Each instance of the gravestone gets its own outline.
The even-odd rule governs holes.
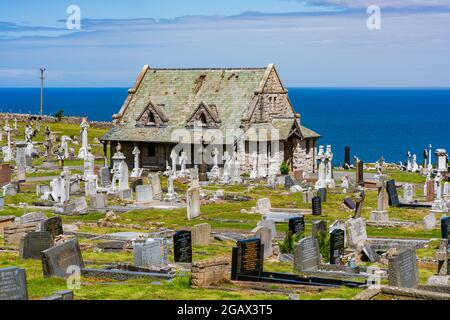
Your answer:
[[[327,198],[327,189],[325,188],[322,188],[318,189],[318,197],[320,197],[322,203],[326,202]]]
[[[443,217],[441,220],[441,235],[442,239],[446,239],[450,240],[450,217]]]
[[[108,197],[107,194],[98,193],[98,194],[90,196],[90,208],[94,210],[105,210],[107,206],[107,201]]]
[[[264,248],[263,252],[264,256],[264,259],[267,259],[273,255],[272,240],[272,238],[271,229],[266,227],[257,227],[256,230],[255,234],[255,238],[257,238],[261,239],[261,244],[262,244]]]
[[[41,252],[50,248],[54,245],[52,234],[49,232],[32,232],[25,235],[25,237],[21,239],[20,247],[19,251],[19,255],[21,259],[41,259]]]
[[[192,263],[192,236],[190,231],[183,230],[175,233],[173,237],[174,253],[174,261],[182,263]]]
[[[317,238],[319,232],[320,233],[327,233],[327,222],[323,220],[319,220],[321,221],[314,221],[312,225],[312,237]]]
[[[351,147],[347,146],[343,149],[345,150],[344,163],[344,169],[349,169],[351,164],[350,161],[350,148]]]
[[[366,244],[366,245],[363,246],[362,251],[362,255],[361,260],[364,261],[369,261],[373,263],[378,262],[380,259],[379,255],[377,253],[373,248],[372,246]]]
[[[151,175],[151,183],[153,190],[153,198],[156,200],[160,200],[160,202],[163,198],[163,195],[160,180],[159,175],[156,173]]]
[[[269,198],[260,198],[262,199],[258,199],[256,205],[256,210],[261,214],[269,214],[271,209],[271,205],[270,200]]]
[[[285,181],[284,183],[285,189],[290,189],[293,185],[294,187],[295,183],[291,176],[287,175],[286,177],[285,175]]]
[[[73,239],[61,244],[55,246],[49,249],[43,251],[41,256],[42,260],[43,270],[44,277],[62,277],[64,278],[72,274],[68,270],[69,267],[74,266],[81,268],[84,268],[84,263],[82,257],[80,248],[77,240]]]
[[[347,244],[346,227],[346,223],[343,221],[336,220],[330,225],[329,230],[330,233],[337,229],[342,230],[344,233],[344,239],[345,247]]]
[[[436,216],[434,212],[431,212],[431,213],[424,217],[423,220],[424,226],[424,230],[431,230],[435,228],[437,223],[436,218]]]
[[[428,180],[430,181],[426,181],[426,197],[428,202],[431,202],[435,200],[435,184],[433,180]]]
[[[0,235],[3,236],[4,236],[4,228],[10,226],[14,225],[15,220],[15,216],[14,215],[10,215],[8,216],[0,216]]]
[[[364,218],[360,217],[355,219],[352,218],[347,221],[347,238],[349,247],[356,248],[357,248],[362,245],[366,245],[367,238],[366,223]]]
[[[410,248],[403,251],[393,257],[389,258],[388,271],[388,277],[389,285],[391,286],[407,288],[416,288],[418,284],[419,280],[416,253],[414,248]]]
[[[159,269],[162,267],[167,265],[167,243],[166,239],[162,238],[155,239],[149,239],[144,243],[135,243],[133,247],[134,257],[134,265],[138,267],[147,268],[155,268]]]
[[[303,233],[305,229],[305,223],[303,215],[298,217],[293,217],[289,218],[288,223],[288,229],[292,235]]]
[[[136,187],[136,202],[141,203],[148,203],[153,201],[153,193],[152,186],[150,185],[140,185]]]
[[[300,272],[317,270],[320,263],[320,256],[319,247],[317,239],[310,237],[302,238],[295,247],[294,258],[294,270]]]
[[[356,160],[356,184],[359,185],[363,185],[364,183],[364,164],[363,162],[358,160],[357,162]]]
[[[211,225],[207,223],[197,225],[193,226],[192,231],[191,229],[192,240],[192,244],[195,245],[209,245],[210,240],[211,226]]]
[[[345,243],[345,234],[343,230],[339,229],[334,229],[330,234],[330,263],[333,264],[340,264],[341,258],[342,257],[344,253]]]
[[[110,168],[108,167],[102,167],[100,170],[100,182],[103,187],[108,188],[111,186],[111,181]]]
[[[263,246],[260,239],[248,239],[244,240],[237,241],[237,247],[233,249],[232,276],[232,280],[236,280],[233,275],[237,274],[250,275],[257,275],[259,276],[263,269],[263,255]]]
[[[11,182],[11,166],[8,164],[0,164],[0,185],[2,185],[7,184]]]
[[[321,198],[318,196],[312,198],[312,214],[318,216],[316,215],[321,215],[322,211]]]
[[[261,221],[260,220],[257,224],[257,227],[266,227],[271,229],[272,234],[272,238],[273,240],[276,236],[277,235],[275,221],[272,219],[266,219]],[[252,232],[256,232],[256,230],[252,230]]]
[[[0,268],[0,300],[28,300],[27,286],[26,277],[26,270],[16,267],[10,267],[8,268]]]
[[[53,237],[64,234],[63,233],[63,226],[61,217],[57,216],[44,220],[41,223],[40,231],[44,231],[43,232],[47,231],[51,233]]]
[[[389,197],[389,205],[395,207],[400,205],[400,203],[397,191],[395,180],[391,180],[386,183],[387,190]]]
[[[75,211],[80,214],[86,213],[86,212],[88,208],[87,202],[85,197],[79,197],[81,198],[74,199],[74,201]]]
[[[355,210],[356,209],[356,205],[352,200],[351,198],[345,198],[344,201],[345,206],[352,210]]]

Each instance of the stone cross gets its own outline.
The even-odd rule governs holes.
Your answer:
[[[258,156],[256,151],[254,151],[251,156],[252,162],[252,169],[250,174],[250,178],[252,179],[256,179],[258,174]]]
[[[2,149],[3,150],[4,158],[4,162],[8,162],[12,161],[13,153],[12,155],[11,142],[11,130],[8,123],[8,119],[7,121],[6,119],[4,129],[6,133],[7,137],[7,146]]]
[[[18,130],[17,123],[17,118],[14,118],[14,130]]]
[[[327,159],[324,151],[324,147],[322,144],[320,147],[319,145],[319,150],[317,155],[318,167],[318,180],[315,185],[315,189],[317,190],[322,188],[326,188],[326,170],[327,172],[326,163],[326,159]]]
[[[83,117],[82,123],[80,125],[81,130],[80,131],[81,141],[82,145],[79,151],[78,156],[79,159],[84,159],[88,154],[90,148],[88,142],[88,132],[89,124],[86,117]]]
[[[132,153],[134,156],[134,167],[132,171],[131,176],[132,178],[136,178],[140,177],[142,173],[142,169],[140,167],[140,160],[139,158],[141,153],[138,147],[139,146],[135,146],[132,152]]]
[[[333,168],[332,166],[333,154],[331,150],[331,145],[327,145],[326,152],[325,151],[326,165],[326,174],[325,179],[326,187],[329,188],[334,188],[335,186],[335,182],[333,178]]]
[[[45,146],[46,150],[45,151],[45,156],[50,159],[53,153],[52,149],[53,147],[53,143],[51,137],[51,132],[48,126],[47,126],[45,130]]]
[[[176,172],[177,158],[178,156],[174,149],[172,149],[170,156],[172,164],[172,168],[171,168],[173,172]]]
[[[186,172],[186,166],[188,158],[186,153],[187,152],[183,151],[180,156],[179,161],[181,174],[185,174]]]
[[[225,160],[223,174],[221,179],[221,183],[229,183],[231,178],[231,159],[232,159],[228,152],[229,151],[225,151],[223,157],[224,162]]]

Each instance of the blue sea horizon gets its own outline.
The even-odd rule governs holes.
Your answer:
[[[450,88],[288,88],[291,101],[294,107],[301,115],[301,124],[323,135],[318,144],[332,145],[335,156],[334,165],[342,165],[345,145],[351,147],[351,153],[366,162],[373,162],[383,155],[388,162],[405,161],[407,150],[417,155],[418,161],[422,162],[422,153],[431,143],[434,150],[438,148],[448,148],[450,137],[449,127],[450,111]],[[126,97],[128,88],[44,88],[44,114],[51,115],[63,108],[65,115],[88,116],[90,120],[103,121],[110,121],[113,114],[117,113]],[[0,112],[17,112],[39,114],[39,88],[0,88]]]

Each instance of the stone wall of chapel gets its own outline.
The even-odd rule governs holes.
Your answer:
[[[294,150],[293,155],[293,162],[294,170],[300,170],[304,172],[310,173],[314,172],[314,150],[315,150],[313,141],[309,139],[309,147],[307,151],[307,146],[308,140],[300,140]]]

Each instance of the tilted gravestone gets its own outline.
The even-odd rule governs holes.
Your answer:
[[[19,223],[23,224],[35,222],[40,222],[46,219],[47,219],[45,213],[41,212],[31,212],[21,216],[19,219]]]
[[[162,200],[163,196],[159,175],[160,174],[155,173],[155,174],[150,175],[151,183],[153,191],[153,198],[156,200]]]
[[[182,263],[192,263],[192,236],[190,231],[182,230],[175,233],[173,237],[174,253],[174,261]]]
[[[135,266],[139,267],[148,268],[160,268],[167,265],[167,243],[166,239],[162,238],[155,238],[153,239],[149,239],[144,243],[135,243],[133,248],[134,254],[134,262]]]
[[[360,217],[355,219],[352,218],[347,221],[347,239],[349,247],[356,248],[359,246],[365,245],[367,241],[367,238],[366,223],[364,218]]]
[[[291,176],[287,175],[286,177],[285,175],[285,181],[284,183],[285,189],[290,189],[293,185],[294,187],[295,183]]]
[[[345,206],[352,210],[355,210],[356,209],[356,205],[352,200],[351,198],[345,198],[344,201]]]
[[[277,235],[276,227],[275,222],[273,219],[265,219],[263,220],[262,220],[257,223],[257,227],[266,227],[271,229],[272,233],[272,239],[274,239]],[[254,232],[256,232],[256,227],[255,229],[251,231]]]
[[[27,286],[26,277],[26,271],[23,269],[17,267],[1,268],[0,271],[0,300],[28,300]]]
[[[333,264],[340,264],[341,257],[342,257],[344,253],[345,243],[345,235],[344,230],[340,229],[334,229],[330,234],[330,263]]]
[[[374,263],[379,261],[380,259],[379,255],[378,254],[373,248],[373,247],[367,244],[363,246],[362,251],[362,255],[361,260],[364,261],[369,261]]]
[[[315,215],[321,215],[322,211],[321,198],[318,196],[312,198],[312,214]]]
[[[74,266],[80,268],[84,268],[84,263],[82,257],[80,248],[77,240],[73,239],[66,242],[43,251],[41,257],[42,257],[43,273],[45,277],[52,277],[52,276],[65,278],[71,274],[69,267]]]
[[[260,239],[247,239],[245,240],[241,240],[237,242],[237,246],[233,248],[232,261],[232,266],[231,279],[236,281],[236,275],[240,274],[245,275],[252,275],[259,276],[263,270],[264,254],[263,255],[264,247]]]
[[[25,237],[21,239],[19,254],[21,259],[41,259],[41,252],[50,248],[54,245],[53,237],[50,232],[32,232],[25,235]]]
[[[317,239],[310,237],[302,238],[295,247],[294,258],[294,270],[301,272],[308,271],[312,271],[317,270],[320,263],[321,257],[320,259],[319,245]]]
[[[41,226],[40,231],[47,231],[51,233],[53,237],[64,234],[63,233],[63,226],[61,217],[57,216],[56,216],[45,220],[41,222]]]
[[[303,215],[298,217],[295,217],[289,218],[288,223],[288,229],[292,235],[303,233],[305,229],[305,223]]]
[[[317,237],[319,233],[323,233],[326,234],[327,232],[327,222],[323,220],[319,220],[321,221],[314,221],[312,225],[312,234],[311,232],[312,237],[317,238]]]
[[[389,285],[391,286],[407,288],[416,288],[418,284],[419,280],[416,253],[414,248],[409,248],[411,249],[407,249],[393,257],[389,258],[388,271],[388,277]]]
[[[386,183],[387,190],[389,197],[389,205],[395,207],[400,205],[400,203],[397,191],[395,180],[391,180]]]

